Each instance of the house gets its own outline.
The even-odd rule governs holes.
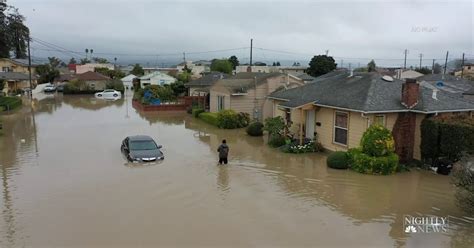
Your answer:
[[[177,68],[173,68],[155,67],[144,67],[143,70],[144,70],[144,74],[148,74],[156,71],[160,72],[173,76],[173,75],[177,75],[178,71],[178,69]]]
[[[461,70],[455,72],[454,75],[458,77],[467,77],[474,78],[474,64],[467,64],[463,66]]]
[[[15,72],[27,74],[29,73],[28,67],[29,63],[28,59],[16,59],[4,58],[0,58],[0,66],[1,72]],[[32,75],[36,75],[35,71],[36,67],[38,64],[32,62],[31,67],[31,71]]]
[[[368,127],[375,123],[382,125],[391,130],[395,140],[395,149],[402,162],[409,161],[413,159],[421,159],[420,148],[421,137],[420,130],[421,121],[429,115],[446,115],[463,112],[468,113],[474,110],[474,104],[459,97],[455,97],[443,91],[438,91],[422,86],[414,79],[408,79],[404,82],[375,72],[355,75],[346,71],[339,71],[331,76],[297,88],[278,91],[271,94],[268,99],[272,100],[273,108],[273,116],[282,116],[291,126],[291,132],[297,135],[300,140],[304,137],[312,139],[316,138],[325,148],[335,151],[358,147],[363,134]]]
[[[82,74],[86,72],[94,72],[96,68],[106,68],[110,70],[114,70],[114,66],[113,64],[103,63],[86,63],[88,64],[80,65],[76,65],[75,72],[78,74]]]
[[[99,73],[91,71],[90,71],[83,73],[74,75],[72,79],[76,79],[85,82],[85,83],[90,89],[97,90],[102,90],[106,89],[107,84],[110,80],[110,78]]]
[[[446,92],[457,96],[458,97],[468,96],[470,90],[474,90],[474,82],[472,81],[455,76],[447,74],[429,74],[417,78],[418,82],[426,87]]]
[[[122,78],[121,79],[121,80],[124,85],[125,89],[133,89],[133,80],[137,78],[138,77],[132,74],[130,74]]]
[[[210,112],[216,112],[227,109],[232,109],[238,112],[244,112],[256,119],[261,120],[272,116],[273,112],[271,101],[267,99],[268,95],[276,90],[297,87],[304,85],[304,81],[291,75],[278,73],[239,73],[227,79],[221,79],[214,83],[210,88]]]
[[[194,63],[190,61],[183,62],[177,65],[176,68],[178,73],[183,72],[185,67],[191,70],[192,76],[194,78],[199,78],[203,75],[202,74],[210,72],[210,68],[211,62],[209,61],[202,60]]]
[[[269,72],[278,72],[278,70],[276,67],[268,66],[259,66],[251,65],[253,66],[245,65],[238,65],[240,66],[236,66],[235,72],[237,73],[250,72],[271,73]]]
[[[164,73],[156,71],[145,75],[141,77],[139,77],[141,86],[142,88],[148,85],[160,85],[169,84],[173,83],[177,81],[177,79]]]
[[[212,85],[216,82],[221,79],[229,78],[230,76],[227,74],[219,72],[212,72],[200,78],[191,81],[185,84],[185,87],[189,88],[188,89],[188,95],[191,96],[205,96],[209,94],[209,90]]]
[[[289,72],[289,74],[298,78],[302,80],[306,83],[309,83],[316,79],[315,77],[311,76],[308,74],[304,72]]]
[[[420,77],[425,75],[423,74],[413,70],[400,69],[396,69],[398,70],[395,70],[395,77],[398,79],[405,79],[409,78],[412,79]]]
[[[10,92],[15,92],[19,90],[30,88],[29,74],[27,73],[15,72],[0,72],[0,80],[3,80],[5,84],[4,83],[3,93],[7,94]],[[32,75],[32,86],[34,87],[36,84],[36,77]]]

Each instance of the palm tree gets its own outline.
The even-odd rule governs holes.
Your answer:
[[[94,49],[90,49],[91,58],[92,58],[93,50]]]
[[[87,59],[87,55],[89,51],[90,50],[86,48],[85,51],[86,55],[86,59]]]

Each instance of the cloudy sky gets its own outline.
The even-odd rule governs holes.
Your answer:
[[[464,52],[474,59],[473,6],[471,1],[302,1],[238,1],[205,1],[97,0],[7,0],[8,4],[19,8],[21,13],[25,15],[33,37],[72,51],[79,57],[85,48],[92,48],[97,55],[109,58],[118,57],[119,61],[142,59],[150,63],[166,60],[182,60],[182,52],[186,52],[189,59],[221,57],[235,54],[245,63],[248,58],[250,38],[254,38],[254,61],[299,60],[306,62],[313,54],[322,54],[327,51],[340,63],[356,63],[373,57],[380,64],[399,65],[403,63],[403,51],[408,48],[409,63],[418,64],[420,52],[424,58],[423,62],[431,66],[431,58],[441,62],[449,49],[451,59],[459,57]],[[70,57],[68,53],[60,52],[37,42],[33,47],[35,57],[57,56]],[[230,51],[198,53],[195,52],[235,49]]]

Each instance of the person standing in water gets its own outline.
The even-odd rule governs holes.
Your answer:
[[[217,150],[219,154],[219,164],[227,164],[228,162],[228,156],[229,148],[227,144],[226,143],[226,139],[222,140],[222,144],[219,146]]]

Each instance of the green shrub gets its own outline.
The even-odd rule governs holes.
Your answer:
[[[208,112],[204,112],[200,114],[199,113],[199,118],[208,123],[215,126],[218,126],[218,121],[217,114],[215,113]]]
[[[22,101],[21,98],[17,97],[0,97],[0,108],[2,108],[5,110],[11,110],[21,106],[22,105]]]
[[[284,119],[280,116],[276,116],[278,117],[269,118],[265,119],[264,130],[268,132],[269,134],[269,136],[274,135],[280,135],[284,129],[285,127],[285,123]]]
[[[192,113],[193,117],[198,118],[201,113],[205,112],[205,110],[201,108],[194,108],[193,110],[192,108]]]
[[[373,156],[384,156],[394,151],[394,140],[392,135],[390,131],[384,127],[380,125],[372,125],[365,131],[362,137],[360,144],[363,152],[368,155]]]
[[[239,127],[247,127],[250,123],[250,114],[242,112],[238,113],[238,123]]]
[[[249,125],[246,130],[247,134],[251,136],[262,136],[263,134],[263,127],[264,127],[262,123],[257,121],[258,122],[254,122]]]
[[[396,172],[398,168],[399,158],[395,153],[389,153],[388,155],[376,157],[363,153],[361,149],[349,149],[350,165],[351,169],[360,173],[369,174],[375,174],[386,175],[391,174]]]
[[[234,111],[232,110],[223,110],[217,113],[218,128],[230,129],[241,128],[238,114]]]
[[[280,147],[286,144],[286,140],[285,137],[282,136],[277,134],[273,134],[275,135],[270,135],[270,137],[268,143],[271,147]]]
[[[463,116],[451,116],[443,118],[443,117],[424,119],[421,125],[421,144],[420,146],[422,158],[424,162],[433,164],[439,157],[445,157],[452,161],[458,160],[463,152],[474,153],[474,119]]]
[[[332,153],[327,157],[327,166],[334,169],[347,169],[349,168],[350,158],[347,152],[341,151],[337,151]]]
[[[295,153],[297,154],[302,153],[315,152],[316,150],[315,142],[312,140],[303,144],[304,145],[300,145],[298,141],[292,142],[288,142],[288,138],[285,142],[286,144],[283,146],[281,148],[282,151],[288,153]]]
[[[469,215],[474,215],[474,156],[465,154],[457,164],[454,170],[452,179],[456,188],[456,195],[457,204]]]
[[[117,79],[115,79],[108,82],[107,81],[106,88],[109,89],[113,89],[122,93],[124,93],[125,88],[122,81]]]

